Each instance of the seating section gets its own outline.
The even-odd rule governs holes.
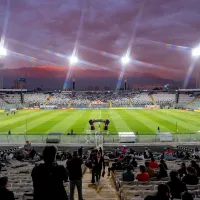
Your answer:
[[[125,91],[115,92],[106,92],[102,91],[96,92],[70,92],[53,93],[49,94],[43,93],[23,93],[24,99],[24,103],[30,106],[50,105],[67,106],[79,108],[96,107],[142,107],[146,105],[153,105],[154,103],[150,97],[148,93],[140,93],[140,94],[132,92]],[[159,93],[157,94],[153,94],[153,98],[158,105],[165,106],[173,106],[175,102],[175,95],[166,93]],[[4,94],[4,93],[0,95],[0,105],[11,104],[17,104],[21,103],[21,94]],[[183,97],[183,102],[189,102],[193,97],[189,98],[186,94],[185,100]]]
[[[179,97],[178,103],[181,105],[185,105],[189,103],[195,98],[194,95],[189,94],[191,95],[185,94],[180,94]]]
[[[55,93],[54,95],[53,93],[48,103],[46,104],[49,105],[57,105],[68,106],[69,103],[71,98],[70,94],[62,93]]]
[[[157,104],[163,106],[167,106],[167,105],[172,107],[175,103],[175,94],[161,93],[156,93],[158,94],[153,94],[153,97],[156,103]]]
[[[200,98],[197,98],[189,104],[188,107],[196,109],[199,109],[200,107]]]
[[[9,104],[21,104],[21,95],[19,94],[3,94],[2,97],[3,101]]]
[[[24,103],[30,104],[31,105],[35,105],[39,106],[40,105],[44,105],[46,101],[49,96],[49,94],[39,93],[26,93],[28,94],[24,94]]]
[[[148,195],[154,195],[156,194],[158,185],[167,183],[169,180],[169,178],[165,178],[160,180],[154,179],[153,179],[148,182],[141,182],[137,181],[131,182],[126,182],[120,181],[122,171],[118,170],[112,173],[112,177],[115,183],[119,196],[121,200],[142,200]],[[166,161],[167,167],[168,165],[168,169],[167,171],[169,176],[170,171],[179,169],[181,164],[182,160],[178,160],[176,161]],[[187,188],[190,192],[198,197],[200,194],[200,184],[198,185],[187,185]],[[140,165],[144,165],[144,161],[138,161],[138,166]],[[135,177],[139,170],[139,169],[138,169],[134,171]],[[190,165],[189,161],[184,163],[188,166]]]
[[[153,105],[153,104],[148,94],[149,93],[142,93],[140,94],[139,94],[135,96],[132,98],[131,99],[131,100],[133,104],[133,105],[138,106]]]

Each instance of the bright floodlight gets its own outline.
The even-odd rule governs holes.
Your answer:
[[[7,54],[7,50],[5,48],[1,47],[0,48],[0,56],[6,56]]]
[[[192,51],[192,56],[195,57],[200,56],[200,47],[196,47],[198,48],[194,48]]]
[[[125,65],[129,63],[130,62],[130,58],[127,56],[123,56],[121,59],[122,64]]]
[[[70,60],[70,64],[72,64],[72,65],[77,63],[78,62],[78,58],[74,56],[72,56],[68,59]]]

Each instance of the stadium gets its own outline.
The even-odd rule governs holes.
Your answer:
[[[191,200],[200,198],[200,82],[199,59],[200,53],[198,20],[200,3],[196,1],[174,1],[156,0],[151,4],[147,0],[117,1],[111,0],[107,1],[69,0],[65,2],[61,0],[22,1],[18,4],[9,0],[2,0],[0,4],[0,9],[3,13],[0,22],[0,200],[121,200],[169,200],[174,199]]]

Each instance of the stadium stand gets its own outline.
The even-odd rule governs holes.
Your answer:
[[[19,94],[4,94],[3,93],[2,98],[4,101],[5,102],[9,104],[20,104],[21,102],[21,95]]]
[[[69,94],[61,93],[54,93],[51,97],[48,103],[46,104],[49,105],[59,105],[68,106],[69,102],[71,98]]]
[[[32,105],[37,105],[37,106],[45,104],[46,101],[49,95],[48,94],[40,93],[26,93],[28,94],[24,94],[24,103],[26,103]]]
[[[137,95],[131,98],[131,100],[133,103],[133,105],[138,106],[142,106],[140,107],[147,105],[153,105],[153,104],[148,94],[149,93],[140,93],[142,94],[137,94]]]
[[[175,104],[175,94],[161,93],[156,93],[158,94],[153,94],[153,97],[156,103],[157,104],[163,106],[167,106],[167,105],[171,107]]]
[[[178,103],[181,105],[185,105],[189,104],[193,99],[194,101],[195,96],[194,98],[194,95],[188,94],[181,94],[179,95],[179,99]]]
[[[200,170],[198,163],[200,162],[197,158],[196,162],[191,160],[191,154],[187,159],[183,159],[188,148],[179,147],[180,151],[165,150],[164,155],[170,152],[172,152],[174,159],[170,161],[169,160],[161,161],[163,150],[159,152],[153,152],[152,150],[142,147],[145,151],[143,159],[137,155],[141,153],[134,152],[133,148],[128,148],[123,152],[124,147],[105,151],[104,159],[108,160],[108,165],[111,171],[111,178],[106,176],[102,178],[100,184],[90,184],[91,176],[89,164],[95,154],[98,151],[94,149],[83,153],[83,159],[85,159],[88,170],[84,165],[82,169],[84,173],[82,184],[83,188],[83,198],[90,200],[94,199],[101,200],[142,200],[149,195],[156,195],[159,184],[166,184],[170,186],[170,172],[175,170],[179,173],[182,168],[182,162],[184,162],[186,166],[190,166],[196,169],[197,175],[191,175],[197,177]],[[20,151],[18,148],[8,149],[1,149],[1,159],[0,163],[7,161],[1,172],[0,177],[4,176],[8,176],[8,189],[14,192],[15,199],[22,200],[29,199],[29,200],[33,199],[33,185],[31,176],[31,172],[36,163],[41,163],[36,160],[28,158],[29,153],[25,153],[26,157],[22,158],[23,162],[16,160],[16,151]],[[169,176],[165,178],[158,177],[159,169],[154,169],[155,177],[152,178],[145,182],[135,181],[126,182],[121,180],[122,174],[125,170],[127,165],[132,166],[134,176],[136,177],[139,172],[139,166],[144,165],[145,162],[149,162],[149,158],[154,156],[158,164],[164,166]],[[187,189],[194,197],[198,198],[200,194],[200,184],[190,185],[186,185]],[[7,152],[13,153],[15,157],[9,161],[2,160]],[[60,160],[62,157],[57,156],[57,162],[61,165],[65,166],[66,160]],[[69,195],[69,183],[64,183],[65,187],[68,195]],[[179,183],[183,184],[178,177],[175,179]],[[175,190],[179,192],[179,184],[178,183]],[[172,195],[181,195],[178,193],[172,193]],[[77,199],[77,192],[75,195],[75,199]],[[183,176],[182,181],[186,180]],[[58,154],[61,155],[62,151]],[[106,166],[106,172],[108,169]]]

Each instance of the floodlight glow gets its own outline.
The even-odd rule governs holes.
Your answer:
[[[200,56],[200,47],[196,47],[198,48],[194,48],[192,51],[192,56],[195,57]]]
[[[72,64],[72,65],[77,63],[78,62],[78,58],[74,56],[72,56],[68,59],[70,60],[70,64]]]
[[[6,56],[7,54],[7,50],[5,48],[1,47],[0,48],[0,56]]]
[[[130,62],[130,58],[127,56],[123,56],[121,59],[122,64],[125,65],[129,63]]]

